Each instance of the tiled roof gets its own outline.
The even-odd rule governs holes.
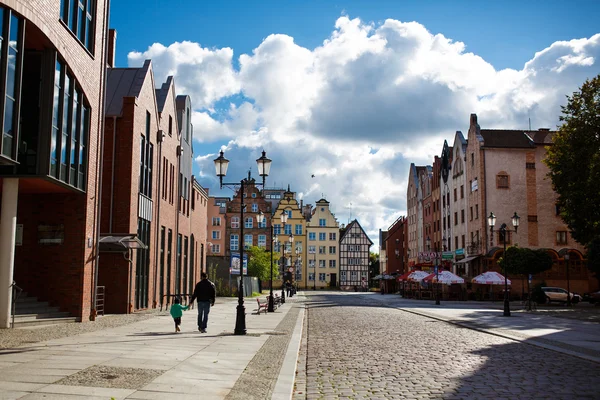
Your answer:
[[[489,148],[491,147],[496,148],[531,148],[535,145],[525,132],[521,130],[504,130],[482,129],[479,131],[484,140],[483,146]]]
[[[120,116],[122,112],[123,97],[138,97],[151,64],[150,60],[146,60],[144,64],[141,68],[109,68],[107,73],[106,102],[106,116]]]

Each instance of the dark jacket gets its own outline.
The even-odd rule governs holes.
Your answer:
[[[209,301],[213,304],[215,302],[216,292],[215,287],[213,283],[207,279],[203,279],[196,284],[193,294],[190,300],[192,304],[195,298],[199,301]]]

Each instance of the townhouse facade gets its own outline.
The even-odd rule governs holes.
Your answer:
[[[0,0],[0,41],[4,43],[0,57],[2,80],[0,91],[0,123],[3,127],[0,142],[0,290],[0,328],[7,328],[10,324],[13,282],[31,295],[48,302],[80,320],[86,320],[95,316],[95,295],[99,232],[101,171],[99,167],[101,158],[104,103],[105,69],[113,55],[107,53],[108,31],[108,1],[101,0],[79,4],[74,2],[43,0]]]
[[[287,190],[278,204],[274,214],[274,235],[278,238],[273,251],[281,253],[280,259],[283,282],[289,282],[299,288],[306,288],[308,284],[306,279],[307,275],[307,235],[306,230],[307,222],[305,217],[301,205],[296,198],[296,194],[290,190],[289,185]],[[280,222],[279,218],[283,213],[287,213],[287,221],[284,225]],[[294,241],[289,241],[291,236]]]
[[[340,230],[340,239],[339,250],[340,256],[339,260],[340,280],[340,288],[343,290],[364,290],[368,287],[369,271],[369,264],[370,248],[373,243],[356,219]]]
[[[515,245],[536,249],[545,249],[553,259],[552,269],[533,277],[533,283],[544,281],[548,286],[565,286],[567,262],[564,255],[569,254],[570,288],[577,292],[588,292],[598,287],[598,281],[592,277],[585,266],[584,248],[573,240],[556,207],[556,194],[547,178],[548,170],[543,162],[547,147],[552,145],[552,132],[547,129],[535,131],[480,129],[476,114],[471,114],[467,139],[458,131],[455,135],[452,148],[444,142],[439,175],[434,173],[432,179],[440,180],[440,194],[441,204],[439,220],[441,231],[441,247],[445,254],[451,251],[453,273],[469,278],[488,270],[501,271],[498,262],[502,256],[504,244],[498,233],[498,229],[503,222],[512,230],[511,218],[515,212],[521,217],[518,231],[509,233],[506,237],[507,246]],[[426,190],[423,180],[419,179],[421,186],[416,188],[415,176],[424,176],[413,163],[409,172],[409,182],[407,190],[408,234],[405,242],[409,248],[420,245],[419,239],[415,242],[412,234],[421,230],[427,232],[427,214],[420,217],[414,213],[427,212],[426,194],[418,196],[418,190]],[[411,258],[411,266],[429,270],[433,264],[431,260],[422,260]],[[522,279],[513,279],[512,291],[514,295],[524,293],[525,285]],[[498,219],[493,233],[488,225],[487,217],[492,211]],[[412,226],[422,221],[424,227]],[[415,203],[423,202],[420,208]]]
[[[338,286],[339,280],[339,224],[336,218],[330,210],[330,203],[326,200],[322,198],[315,203],[310,220],[307,222],[306,233],[308,235],[307,246],[308,268],[307,275],[307,282],[305,282],[305,287],[310,288],[322,289],[327,287],[334,288]]]

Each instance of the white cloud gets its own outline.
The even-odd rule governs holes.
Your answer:
[[[555,128],[564,98],[600,71],[600,34],[587,38],[556,42],[537,52],[522,68],[499,70],[478,55],[466,51],[466,45],[439,34],[431,34],[422,24],[389,19],[377,25],[343,16],[337,20],[330,36],[313,50],[299,46],[292,37],[280,34],[269,35],[249,54],[239,55],[239,70],[233,69],[233,49],[206,49],[193,42],[175,43],[167,47],[156,43],[142,53],[129,53],[130,65],[140,65],[145,58],[152,58],[159,79],[175,74],[177,92],[191,94],[196,111],[193,117],[196,139],[208,143],[225,143],[232,176],[243,178],[263,148],[274,161],[268,184],[291,188],[299,193],[305,202],[313,202],[324,196],[331,202],[340,222],[347,223],[351,212],[376,242],[378,228],[385,229],[406,211],[405,194],[409,162],[420,164],[432,163],[434,155],[440,154],[443,139],[452,140],[455,130],[467,131],[470,113],[476,112],[483,128],[527,128],[529,116],[533,127]],[[218,119],[213,109],[215,102],[240,94],[243,103],[228,108]],[[205,185],[214,185],[212,156],[198,156],[197,163],[206,176]]]

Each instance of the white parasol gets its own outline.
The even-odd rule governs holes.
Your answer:
[[[497,272],[493,271],[487,271],[477,276],[472,279],[472,283],[480,284],[499,285],[504,285],[505,281],[505,277],[501,274]],[[507,280],[508,285],[512,285],[510,279]]]
[[[437,279],[435,273],[430,274],[422,280],[428,282],[430,281],[435,283],[437,282],[448,285],[453,284],[460,284],[464,283],[464,279],[456,275],[451,272],[446,270],[441,270],[443,271],[439,271]]]

